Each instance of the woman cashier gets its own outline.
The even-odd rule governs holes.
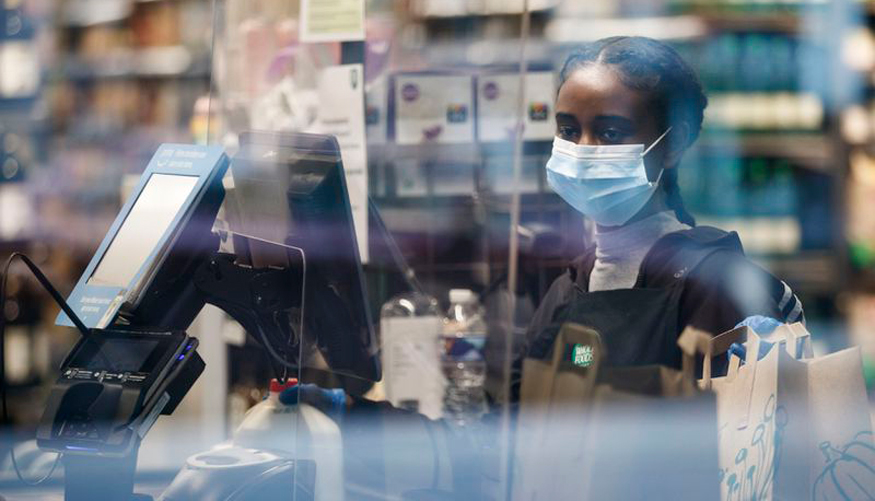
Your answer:
[[[687,325],[713,333],[724,332],[750,317],[764,316],[784,322],[803,321],[802,305],[787,285],[747,259],[736,233],[695,225],[694,219],[686,212],[678,189],[677,168],[684,152],[695,142],[700,130],[707,101],[695,72],[671,47],[651,39],[639,37],[612,37],[595,42],[568,57],[562,69],[555,111],[557,133],[546,169],[548,183],[561,198],[596,224],[595,244],[569,266],[568,271],[553,283],[540,306],[527,333],[527,357],[546,358],[562,323],[574,322],[589,326],[600,332],[607,349],[607,364],[618,366],[659,364],[680,368],[681,354],[675,342]]]

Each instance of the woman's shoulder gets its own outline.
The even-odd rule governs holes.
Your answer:
[[[697,227],[677,234],[662,244],[662,249],[653,248],[657,255],[649,265],[648,278],[652,287],[681,281],[688,301],[699,302],[704,309],[711,311],[708,315],[719,310],[736,322],[751,315],[763,315],[782,320],[795,321],[804,318],[801,303],[788,284],[747,258],[737,233],[710,227]]]
[[[710,248],[732,250],[743,254],[743,247],[737,233],[733,231],[726,231],[715,227],[702,225],[670,233],[664,236],[654,244],[652,252],[667,251],[676,252],[680,249],[706,249]]]
[[[736,232],[726,231],[711,226],[697,226],[692,228],[667,234],[654,244],[642,264],[644,286],[651,287],[667,286],[692,274],[701,266],[707,263],[710,267],[714,262],[725,259],[732,260],[745,259],[743,246]]]

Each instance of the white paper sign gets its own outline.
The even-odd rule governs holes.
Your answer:
[[[442,402],[445,383],[441,367],[441,348],[440,339],[442,322],[439,316],[404,318],[385,318],[381,319],[382,357],[386,398],[395,406],[414,410],[432,419],[440,419],[442,412]]]
[[[360,255],[362,262],[368,262],[368,208],[367,204],[368,186],[367,157],[365,134],[363,67],[360,63],[323,68],[318,79],[319,113],[314,132],[336,136],[340,147]]]
[[[471,76],[426,75],[399,75],[395,81],[396,123],[396,144],[443,143],[469,143],[474,141],[474,117],[472,80]]]
[[[304,43],[365,40],[365,0],[301,0],[300,21],[300,40]]]

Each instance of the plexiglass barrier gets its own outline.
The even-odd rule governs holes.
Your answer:
[[[872,389],[873,344],[872,116],[873,20],[871,2],[744,2],[571,0],[465,1],[308,0],[8,1],[0,8],[0,176],[0,255],[26,248],[65,294],[72,288],[160,143],[197,143],[223,147],[229,158],[222,208],[213,228],[218,247],[196,283],[220,292],[187,330],[199,339],[206,370],[173,415],[160,417],[141,447],[138,491],[177,500],[238,491],[249,498],[340,499],[529,499],[669,497],[800,496],[848,486],[830,475],[851,458],[865,464],[870,445],[856,410],[845,412],[847,434],[824,435],[816,455],[804,452],[788,392],[801,386],[787,382],[752,398],[745,417],[752,436],[725,434],[721,388],[746,379],[745,349],[712,346],[710,366],[704,340],[678,344],[687,326],[715,336],[740,323],[765,332],[777,323],[805,322],[813,349],[809,358],[780,333],[764,339],[786,349],[762,349],[757,371],[812,368],[820,356],[859,345],[861,371]],[[48,473],[54,459],[28,444],[59,363],[76,336],[52,322],[57,312],[24,269],[13,265],[6,309],[5,379],[12,417],[4,445],[19,444],[19,461],[28,479]],[[41,487],[24,487],[6,461],[0,493],[59,493],[63,466]],[[833,379],[846,395],[862,390],[858,380]],[[716,380],[707,392],[691,382],[713,369]],[[806,417],[810,429],[837,429],[816,415]],[[589,329],[559,332],[569,322]]]

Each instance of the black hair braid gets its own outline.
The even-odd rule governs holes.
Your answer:
[[[663,171],[661,185],[666,196],[666,204],[674,211],[678,221],[692,227],[696,226],[695,218],[687,211],[680,193],[678,182],[678,174],[677,169],[667,169]]]
[[[682,122],[687,124],[689,133],[687,138],[679,138],[685,141],[684,147],[692,146],[700,132],[707,101],[703,88],[696,73],[673,48],[666,44],[646,37],[631,37],[619,36],[601,39],[585,45],[568,56],[560,72],[560,87],[574,71],[590,64],[607,64],[615,68],[624,84],[632,88],[650,93],[654,98],[659,117],[665,127]],[[678,185],[678,175],[676,169],[664,169],[661,184],[666,196],[667,205],[676,213],[678,220],[691,226],[695,225],[695,220],[685,209]]]

